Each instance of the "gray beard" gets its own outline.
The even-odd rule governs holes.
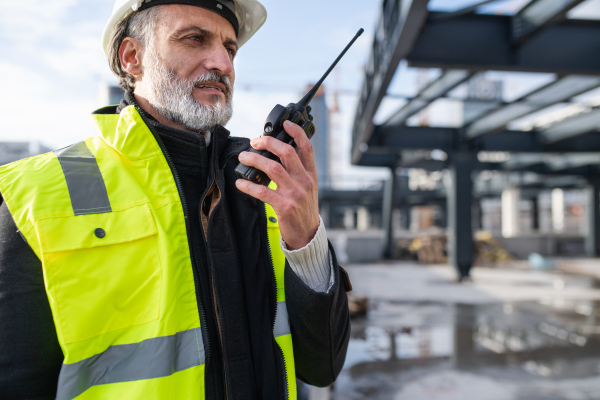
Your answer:
[[[148,81],[146,95],[149,102],[157,111],[161,115],[173,123],[182,125],[188,130],[200,133],[209,134],[216,124],[225,126],[231,118],[233,113],[232,96],[232,89],[229,78],[212,71],[191,81],[180,78],[170,69],[153,48],[149,46],[145,58],[144,79]],[[195,85],[208,81],[223,83],[226,87],[226,106],[221,106],[221,96],[217,95],[213,97],[214,105],[207,105],[197,102],[192,96]],[[207,144],[211,137],[207,135]]]

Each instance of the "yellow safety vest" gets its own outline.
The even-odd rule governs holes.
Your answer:
[[[20,232],[42,262],[45,286],[64,359],[58,383],[57,399],[204,399],[205,356],[183,208],[173,175],[159,144],[135,108],[130,105],[118,115],[94,115],[100,135],[57,151],[22,160],[0,167],[0,190]],[[284,355],[289,399],[296,399],[295,371],[291,336],[285,303],[284,274],[285,258],[279,245],[280,233],[273,209],[265,204],[267,216],[266,226],[277,289],[277,311],[273,335]]]

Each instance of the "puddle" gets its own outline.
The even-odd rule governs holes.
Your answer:
[[[413,302],[370,301],[367,316],[352,321],[352,333],[345,366],[331,394],[332,400],[377,399],[409,400],[434,399],[488,400],[537,399],[600,399],[600,311],[600,303],[591,301],[567,301],[549,297],[538,302],[524,302],[477,305]]]

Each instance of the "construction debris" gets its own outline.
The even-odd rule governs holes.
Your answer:
[[[447,263],[447,237],[444,233],[440,235],[424,235],[414,239],[409,249],[414,253],[416,253],[418,261],[423,264],[432,264]]]
[[[366,316],[367,311],[368,307],[368,299],[363,296],[353,295],[349,295],[348,297],[349,309],[350,317],[353,318],[362,316]]]
[[[422,264],[442,264],[448,262],[448,241],[446,233],[429,233],[427,234],[422,234],[415,238],[411,239],[403,239],[398,241],[396,255],[401,259],[412,259],[417,261]],[[507,252],[499,241],[493,237],[491,233],[486,231],[480,231],[475,234],[474,241],[474,265],[487,266],[492,266],[500,262],[505,262],[514,260],[513,256]]]
[[[485,266],[493,266],[498,263],[511,261],[515,259],[511,254],[507,252],[499,241],[493,237],[491,233],[487,231],[480,231],[475,234],[474,243],[474,265]]]

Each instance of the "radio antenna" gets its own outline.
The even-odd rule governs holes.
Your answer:
[[[361,28],[350,42],[338,57],[321,78],[311,89],[299,102],[298,104],[305,108],[306,108],[313,98],[324,81],[345,54],[358,38],[365,30]]]

